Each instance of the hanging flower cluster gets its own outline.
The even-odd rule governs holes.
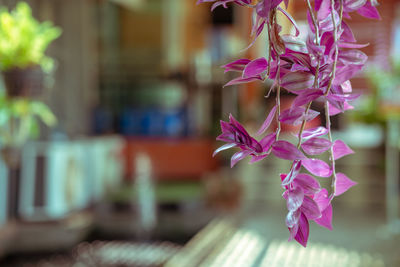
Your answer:
[[[250,47],[263,31],[267,32],[269,39],[268,47],[269,55],[255,60],[240,59],[223,66],[226,73],[231,71],[241,73],[238,77],[228,82],[225,86],[273,79],[271,90],[276,91],[276,103],[255,135],[260,136],[259,141],[250,135],[246,130],[233,116],[229,116],[229,122],[221,121],[222,134],[216,139],[227,143],[215,151],[215,154],[227,149],[236,148],[240,149],[231,157],[231,167],[244,158],[249,157],[251,163],[259,161],[272,154],[279,158],[293,162],[287,174],[281,174],[282,186],[285,190],[282,197],[286,200],[288,211],[286,222],[290,234],[289,241],[294,239],[305,247],[309,237],[309,220],[332,230],[332,199],[340,195],[356,184],[343,173],[336,173],[334,161],[353,152],[342,140],[332,140],[330,117],[352,108],[349,102],[359,97],[354,94],[349,80],[361,70],[367,59],[366,55],[358,49],[367,45],[357,43],[350,28],[343,18],[351,18],[351,13],[355,12],[367,18],[380,19],[377,9],[377,0],[313,0],[305,0],[308,10],[309,34],[305,42],[298,37],[300,33],[295,21],[281,5],[282,1],[288,8],[289,0],[198,0],[198,3],[213,2],[212,9],[232,3],[252,9],[253,15],[252,35],[254,39]],[[310,129],[305,128],[308,122],[320,115],[319,111],[311,110],[311,104],[315,101],[324,103],[326,125]],[[295,144],[280,138],[281,124],[299,125]],[[283,13],[293,25],[296,30],[294,35],[281,34],[281,28],[277,20],[277,12]],[[281,111],[280,96],[282,88],[296,96],[290,108]],[[321,187],[316,177],[332,178],[332,188],[328,190]],[[325,152],[329,153],[329,163],[314,157]],[[270,134],[265,134],[276,119],[276,127]]]

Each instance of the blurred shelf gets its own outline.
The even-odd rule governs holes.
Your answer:
[[[8,251],[10,243],[12,242],[16,234],[17,229],[16,224],[15,222],[7,222],[6,224],[1,226],[0,229],[0,257],[3,257]]]
[[[15,234],[13,237],[13,242],[9,244],[9,253],[24,253],[58,251],[65,249],[69,249],[84,239],[87,235],[93,226],[94,221],[93,214],[87,211],[73,212],[67,217],[61,220],[33,222],[19,221],[15,223]]]

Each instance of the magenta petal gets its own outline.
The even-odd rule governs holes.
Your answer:
[[[261,139],[259,143],[262,147],[264,152],[267,152],[270,148],[271,146],[274,142],[276,137],[276,133],[275,132],[266,136],[262,139]]]
[[[298,71],[296,72],[290,72],[283,76],[281,80],[281,86],[290,91],[297,91],[299,90],[311,88],[314,82],[314,76],[311,74],[306,72]]]
[[[300,171],[301,167],[301,161],[296,160],[296,161],[293,162],[292,166],[290,171],[282,182],[282,186],[284,186],[288,185],[293,182],[294,179],[296,178]]]
[[[367,1],[367,3],[362,7],[357,10],[358,13],[363,16],[367,18],[375,19],[380,20],[381,18],[378,11],[377,11],[376,7],[372,6],[370,2],[371,1]]]
[[[348,94],[352,92],[352,85],[350,81],[349,80],[341,84],[341,88],[343,92],[344,93]]]
[[[359,50],[353,49],[351,50],[341,50],[339,54],[338,60],[344,64],[345,65],[353,64],[356,65],[360,65],[364,64],[367,60],[368,59],[367,55]]]
[[[344,7],[345,11],[350,12],[354,11],[362,7],[368,0],[348,0],[344,1]]]
[[[243,72],[243,78],[247,78],[255,76],[260,74],[267,70],[268,64],[267,60],[263,57],[254,60],[247,64]]]
[[[302,152],[297,149],[297,147],[286,141],[280,140],[275,142],[272,146],[272,151],[275,156],[286,160],[296,160],[307,159]]]
[[[308,89],[310,90],[306,90],[300,94],[296,97],[292,104],[292,107],[305,105],[306,104],[315,100],[321,96],[323,95],[323,94],[322,90],[318,89]]]
[[[342,140],[336,140],[333,145],[333,152],[334,160],[340,159],[341,158],[347,155],[352,154],[355,152],[347,146]]]
[[[329,149],[332,145],[332,144],[329,140],[322,138],[312,138],[302,143],[302,145],[301,146],[304,151],[305,152],[310,155],[317,155],[321,154]]]
[[[231,157],[231,168],[235,166],[238,162],[248,156],[251,153],[248,151],[240,151],[236,153]]]
[[[229,143],[227,144],[226,144],[222,146],[215,150],[212,156],[214,157],[216,154],[224,150],[230,149],[231,148],[236,147],[236,144],[234,143]]]
[[[350,110],[355,108],[346,102],[344,104],[344,110],[341,110],[337,108],[331,104],[329,102],[329,116],[333,116],[343,112],[347,110]]]
[[[329,16],[327,16],[323,19],[319,21],[319,26],[321,31],[325,32],[329,31],[330,32],[334,30],[334,27],[333,22],[330,14]],[[336,10],[331,10],[330,13],[332,13],[332,11],[335,18],[336,28],[340,22],[338,11],[337,13]]]
[[[302,123],[305,109],[300,107],[295,107],[297,108],[290,108],[282,112],[279,117],[279,121],[280,121],[283,123],[294,125],[298,125]]]
[[[275,116],[276,111],[277,107],[276,104],[271,110],[269,114],[266,119],[262,125],[259,130],[258,130],[256,135],[260,135],[264,133],[269,127],[272,121]]]
[[[258,81],[262,80],[262,78],[258,76],[255,77],[251,77],[245,78],[240,77],[232,80],[224,85],[224,87],[234,85],[240,84],[247,83],[255,81],[259,80]]]
[[[299,228],[299,224],[297,223],[292,227],[290,227],[288,228],[290,233],[288,241],[292,241],[295,237],[297,234]],[[300,215],[300,212],[299,213]]]
[[[295,210],[299,209],[303,202],[304,198],[304,193],[302,189],[298,187],[292,190],[289,190],[287,200],[287,207],[289,211],[295,211]],[[288,225],[288,227],[293,227],[289,225]]]
[[[306,247],[307,245],[309,234],[309,224],[307,219],[305,215],[302,213],[299,220],[299,227],[297,233],[295,237],[295,240],[299,242],[302,246]]]
[[[305,108],[301,107],[292,107],[282,112],[280,116],[279,115],[279,119],[282,123],[294,125],[299,125],[304,121],[302,120],[310,121],[319,115],[319,112],[309,109],[306,115],[305,112]]]
[[[341,40],[345,42],[352,42],[352,43],[356,42],[356,40],[351,29],[348,25],[348,24],[343,21],[342,22],[342,28],[343,32],[341,36],[340,37]]]
[[[224,68],[225,68],[225,73],[231,71],[235,71],[242,72],[248,63],[249,64],[251,61],[248,59],[241,59],[234,61],[227,64],[221,67]]]
[[[367,47],[368,45],[369,47],[369,43],[365,44],[359,44],[351,43],[341,42],[340,44],[339,42],[339,47],[342,48],[350,48],[354,49],[354,48],[358,49]]]
[[[318,205],[314,200],[309,197],[304,197],[303,202],[301,208],[302,213],[304,213],[309,220],[313,220],[321,217],[321,215],[322,215]]]
[[[333,229],[332,224],[332,205],[328,205],[322,213],[322,216],[319,218],[314,220],[316,223],[330,230],[332,230]]]
[[[270,154],[264,154],[262,155],[252,155],[250,162],[252,164],[260,161],[267,157]]]
[[[334,81],[333,84],[335,85],[339,85],[355,76],[358,73],[362,70],[363,66],[363,64],[356,65],[352,64],[351,65],[347,65],[343,67],[338,68],[336,72],[336,76]]]
[[[232,125],[238,130],[243,133],[244,133],[247,137],[248,133],[241,123],[237,120],[235,118],[232,114],[229,114],[229,121],[231,125]]]
[[[313,198],[314,200],[318,205],[320,210],[322,210],[322,211],[326,209],[330,203],[329,193],[328,193],[327,189],[323,188],[322,190],[315,194]]]
[[[318,127],[317,127],[306,130],[303,131],[302,138],[303,140],[307,140],[316,137],[325,135],[329,132],[328,131],[325,127],[320,126]]]
[[[357,184],[357,183],[348,178],[345,174],[341,173],[337,173],[336,177],[335,190],[335,196],[338,196],[342,194],[348,190],[348,189]]]
[[[329,15],[330,15],[331,8],[330,1],[322,0],[320,1],[315,1],[315,8],[318,12],[318,19],[321,20],[325,18]]]
[[[281,37],[285,44],[286,49],[288,49],[300,52],[307,52],[306,43],[301,39],[292,35],[286,34],[282,34]],[[298,66],[296,67],[294,67],[292,66],[291,70],[293,71],[297,70],[301,70],[305,71],[309,69],[308,68],[299,64],[293,64]]]
[[[315,178],[310,175],[301,173],[296,176],[293,182],[294,187],[301,187],[303,190],[305,195],[313,195],[320,191],[321,189],[321,187],[319,183]]]
[[[289,212],[286,217],[285,221],[286,225],[290,228],[292,228],[296,225],[298,224],[300,217],[301,213],[300,210],[295,210],[293,211],[289,211]]]
[[[329,177],[332,175],[332,171],[329,165],[323,161],[318,159],[304,159],[306,160],[302,160],[302,163],[305,168],[311,173],[316,176],[321,177]]]

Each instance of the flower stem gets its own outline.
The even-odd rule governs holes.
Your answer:
[[[330,197],[331,201],[333,199],[336,191],[336,179],[337,179],[335,167],[335,161],[333,151],[333,144],[329,150],[329,157],[331,162],[332,172],[332,177],[333,177],[331,185],[332,189],[333,189],[331,194]],[[333,140],[331,130],[331,124],[329,112],[329,104],[326,100],[325,105],[326,127],[328,131],[328,138],[331,143],[333,142]]]
[[[280,92],[281,91],[280,80],[280,58],[278,54],[277,56],[277,71],[276,78],[277,88],[276,103],[277,107],[276,118],[277,125],[276,136],[276,141],[278,141],[281,130],[281,123],[279,119],[281,112]]]
[[[313,22],[315,29],[315,41],[318,46],[319,44],[319,27],[314,14],[309,0],[307,0],[307,4],[309,12],[313,21]],[[315,73],[314,83],[312,87],[317,88],[319,87],[319,79],[320,63],[320,59],[318,56],[318,60],[317,67]],[[304,119],[301,126],[298,137],[298,141],[297,148],[300,149],[302,141],[302,135],[305,128],[307,122],[306,119]],[[312,100],[307,106],[305,112],[306,117],[311,106],[312,104]]]
[[[331,130],[331,124],[329,112],[329,105],[328,100],[325,100],[325,109],[326,123],[326,127],[328,131],[328,138],[332,145],[329,151],[329,157],[331,162],[332,174],[332,181],[331,185],[332,189],[332,192],[330,196],[330,201],[334,198],[336,190],[336,181],[337,179],[335,166],[335,162],[333,150],[333,140]],[[333,31],[334,36],[335,48],[335,59],[334,59],[332,71],[328,86],[324,96],[328,95],[332,86],[335,76],[338,58],[339,49],[338,48],[338,41],[337,36],[338,30],[333,11],[331,14],[332,22],[334,26],[334,33]],[[340,16],[338,25],[340,26],[342,21],[343,11],[343,0],[340,0]],[[334,10],[335,0],[331,0],[331,9]]]

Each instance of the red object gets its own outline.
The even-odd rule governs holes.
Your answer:
[[[127,139],[124,151],[125,175],[127,179],[131,180],[135,172],[135,155],[138,153],[143,153],[149,156],[152,164],[152,172],[155,178],[164,180],[198,179],[204,174],[210,171],[215,170],[218,166],[218,162],[212,155],[214,148],[214,141],[206,139],[169,139],[137,138]]]

